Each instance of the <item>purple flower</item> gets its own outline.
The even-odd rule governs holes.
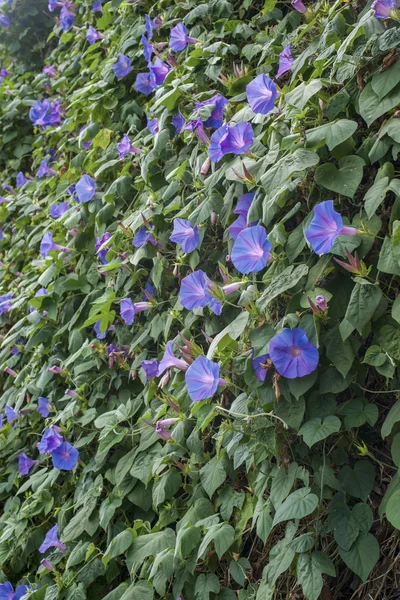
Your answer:
[[[148,280],[144,289],[144,294],[143,301],[145,301],[153,297],[154,295],[155,290],[150,280]]]
[[[396,0],[375,0],[371,6],[374,11],[374,15],[376,18],[383,19],[391,18],[393,16],[393,12],[396,12],[397,7]]]
[[[179,299],[182,305],[189,310],[206,307],[212,298],[208,290],[212,283],[202,269],[189,274],[181,282]]]
[[[231,153],[238,155],[247,152],[253,143],[254,139],[254,135],[251,124],[244,122],[229,126],[228,124],[223,125],[215,131],[211,138],[211,143],[209,147],[209,157],[213,162],[217,162],[226,154]]]
[[[200,118],[189,122],[184,128],[185,130],[194,131],[199,139],[204,142],[207,146],[210,142],[210,141],[204,129],[204,127],[203,123]]]
[[[101,319],[97,321],[94,326],[94,330],[96,335],[96,338],[101,340],[105,338],[107,334],[108,330],[102,332],[100,328],[101,320]]]
[[[300,1],[302,0],[292,0],[291,4],[294,9],[299,12],[303,14],[307,13],[306,12],[306,8],[305,5]]]
[[[265,366],[266,361],[269,359],[269,354],[262,355],[258,357],[254,358],[254,350],[251,352],[253,353],[252,364],[255,373],[258,380],[264,382],[266,378],[268,370],[268,367]]]
[[[163,62],[158,56],[153,64],[149,65],[150,71],[153,76],[154,76],[156,85],[158,86],[163,84],[167,75],[171,69],[165,62]]]
[[[305,332],[298,327],[293,329],[286,329],[273,337],[269,344],[269,352],[272,362],[280,375],[290,379],[302,377],[311,373],[317,368],[319,360],[319,354],[317,348],[309,341]]]
[[[17,175],[16,178],[16,187],[18,188],[22,187],[26,182],[27,184],[28,180],[25,176],[23,172],[20,171]]]
[[[37,177],[41,178],[45,176],[50,176],[57,175],[57,172],[49,167],[46,159],[43,159],[40,163],[39,169],[38,169],[37,173]]]
[[[19,418],[19,414],[13,409],[10,406],[6,405],[5,407],[5,411],[6,419],[8,423],[11,423]]]
[[[96,191],[96,185],[95,180],[91,177],[87,175],[83,175],[77,183],[76,186],[77,201],[80,203],[85,203],[93,199],[95,195]]]
[[[202,109],[202,107],[214,105],[214,107],[211,114],[204,123],[205,126],[217,128],[221,126],[224,116],[225,111],[228,104],[228,100],[220,94],[218,93],[208,100],[196,103],[196,110]]]
[[[73,24],[75,20],[75,13],[71,11],[67,5],[64,5],[61,10],[60,15],[60,25],[63,31],[64,32],[68,31],[71,27]]]
[[[255,114],[267,114],[274,108],[274,104],[277,96],[277,89],[275,84],[266,74],[260,74],[251,82],[246,87],[247,98],[251,108]]]
[[[278,71],[276,77],[278,78],[282,76],[286,72],[291,70],[294,60],[291,54],[290,44],[287,44],[284,49],[280,54],[279,61],[279,66]]]
[[[142,226],[135,235],[132,242],[133,246],[137,248],[141,247],[146,243],[150,241],[154,246],[156,242],[151,232],[151,231],[148,230],[146,226]],[[150,224],[151,229],[154,229],[154,224]]]
[[[17,377],[17,375],[16,371],[7,366],[4,368],[4,372],[13,377]],[[7,409],[6,412],[7,414]]]
[[[51,403],[47,398],[43,397],[38,397],[38,403],[37,412],[44,418],[45,418],[49,415],[51,406],[53,405]]]
[[[187,36],[187,29],[184,23],[181,22],[174,27],[171,31],[170,36],[170,41],[169,45],[172,51],[178,52],[185,49],[188,43],[196,43],[198,39]]]
[[[234,214],[238,214],[243,216],[247,218],[248,213],[255,196],[255,193],[246,193],[241,196],[238,202],[236,207],[233,211]]]
[[[55,449],[52,453],[52,460],[54,468],[61,470],[71,471],[76,465],[79,457],[79,453],[77,449],[73,447],[70,443],[65,441]]]
[[[70,389],[66,389],[65,391],[65,395],[66,395],[73,398],[79,398],[79,395],[74,390]]]
[[[149,40],[152,39],[153,35],[153,28],[154,30],[157,26],[157,24],[150,18],[148,14],[146,14],[145,17],[145,26],[147,34]]]
[[[185,253],[189,253],[196,249],[200,243],[199,229],[198,226],[193,227],[189,220],[177,218],[174,221],[174,227],[173,232],[169,239],[174,242],[180,245]]]
[[[117,145],[117,147],[120,159],[124,158],[128,153],[137,153],[137,154],[142,152],[141,150],[133,146],[129,137],[127,134],[124,134],[122,140]]]
[[[156,81],[154,74],[150,71],[143,73],[139,73],[137,74],[134,87],[135,87],[135,90],[146,95],[152,93],[157,86]]]
[[[220,370],[219,365],[208,359],[203,356],[198,356],[186,371],[185,378],[187,390],[190,397],[193,402],[197,402],[212,397],[216,391],[219,385],[226,385],[225,380],[219,378]]]
[[[60,446],[63,442],[63,437],[60,435],[58,426],[52,426],[45,430],[42,436],[41,441],[37,444],[40,454],[43,454],[47,452],[51,452]]]
[[[10,26],[10,18],[2,13],[0,13],[0,26],[5,28],[9,28]]]
[[[111,246],[107,246],[103,247],[106,242],[111,238],[111,234],[109,232],[105,232],[102,236],[97,238],[95,246],[96,253],[97,253],[102,264],[108,264],[108,262],[106,258],[107,253],[111,250]]]
[[[247,228],[247,219],[244,215],[239,215],[239,217],[228,227],[228,231],[231,236],[234,240],[236,240],[238,235],[245,229]]]
[[[166,427],[173,424],[180,419],[176,418],[167,418],[169,419],[165,419],[157,421],[155,425],[155,429],[156,433],[162,437],[162,438],[168,440],[172,438],[171,434],[164,428]]]
[[[328,309],[328,304],[326,298],[322,295],[318,295],[315,299],[317,304],[320,309],[324,311]]]
[[[40,562],[41,565],[47,569],[51,571],[55,570],[54,569],[53,565],[48,561],[46,559],[42,559]]]
[[[27,593],[28,587],[24,585],[21,585],[16,588],[15,593],[11,582],[6,582],[0,585],[0,600],[18,600]]]
[[[148,382],[150,378],[153,378],[157,376],[159,367],[159,363],[157,359],[153,359],[149,360],[144,360],[140,363],[145,373],[146,377],[146,382]]]
[[[0,315],[4,314],[9,311],[12,307],[13,299],[13,295],[10,293],[5,293],[7,294],[0,295]]]
[[[57,7],[62,5],[61,3],[56,0],[48,0],[48,8],[50,12],[54,12],[56,8]]]
[[[231,258],[236,269],[243,274],[247,274],[253,272],[257,272],[263,269],[266,265],[271,256],[270,252],[272,248],[272,244],[268,241],[265,229],[261,226],[248,227],[238,234],[232,249]]]
[[[30,469],[39,461],[31,459],[24,453],[21,453],[18,457],[18,465],[19,471],[22,475],[26,475],[29,474]],[[1,600],[1,596],[0,595],[0,600]]]
[[[178,114],[172,118],[172,123],[174,126],[176,131],[174,132],[177,134],[181,133],[184,128],[186,123],[185,119],[182,114],[179,111]]]
[[[92,11],[96,12],[101,12],[102,10],[101,4],[101,0],[95,0],[95,1],[92,6]]]
[[[148,302],[141,302],[133,303],[130,298],[123,298],[120,303],[120,314],[122,318],[127,325],[131,325],[134,323],[135,313],[140,312],[150,309],[152,305]]]
[[[99,40],[104,39],[104,35],[97,31],[93,26],[89,26],[86,34],[86,38],[88,41],[90,45],[96,44],[95,43]]]
[[[144,57],[147,63],[151,62],[151,57],[154,50],[153,46],[147,39],[144,35],[142,35],[141,40],[141,41],[143,45],[143,51]]]
[[[159,130],[159,120],[156,118],[150,119],[148,116],[147,119],[147,127],[152,134],[153,135],[154,135],[158,134]]]
[[[46,65],[42,70],[42,72],[52,78],[56,77],[57,73],[57,71],[55,67],[51,65]]]
[[[61,246],[55,243],[52,236],[52,232],[46,232],[43,237],[40,246],[40,251],[43,258],[46,258],[49,252],[56,250],[68,251],[69,249]]]
[[[56,203],[51,205],[50,210],[50,216],[55,219],[60,218],[65,212],[69,210],[69,206],[68,202],[59,202],[61,203]]]
[[[321,255],[329,253],[339,235],[355,235],[358,229],[351,227],[343,226],[343,221],[341,215],[333,209],[333,200],[328,200],[319,204],[314,207],[314,215],[308,227],[305,232],[305,236],[316,254]]]
[[[160,361],[157,375],[160,376],[164,373],[165,370],[173,367],[185,371],[188,369],[188,364],[184,360],[176,358],[173,352],[173,342],[168,340],[166,347],[164,355],[161,361]]]
[[[118,79],[120,79],[128,75],[131,71],[131,66],[132,62],[130,58],[121,53],[120,52],[116,61],[112,67],[115,74]]]
[[[56,365],[50,367],[49,368],[48,366],[47,371],[52,373],[55,374],[61,374],[64,372],[62,368]]]
[[[59,541],[58,536],[58,523],[53,528],[48,531],[43,542],[39,548],[39,552],[43,554],[50,548],[53,547],[59,548],[61,551],[65,551],[66,547],[63,543]]]

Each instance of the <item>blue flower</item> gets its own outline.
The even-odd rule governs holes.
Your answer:
[[[206,307],[211,298],[208,289],[211,282],[207,276],[201,269],[188,275],[182,279],[180,290],[179,299],[182,305],[189,310]]]
[[[176,52],[180,51],[185,49],[188,43],[196,43],[198,39],[187,36],[187,29],[184,23],[181,22],[174,27],[171,31],[170,36],[170,41],[169,45],[171,49]]]
[[[92,11],[97,12],[95,11],[99,12],[102,11],[101,2],[101,0],[95,0],[95,1],[92,6]]]
[[[16,588],[15,593],[11,582],[6,582],[0,585],[0,600],[18,600],[27,593],[28,587],[24,585],[21,585]]]
[[[269,352],[272,362],[280,375],[290,379],[302,377],[311,373],[317,368],[319,360],[319,354],[317,348],[309,341],[305,332],[299,328],[284,330],[272,338],[269,344]]]
[[[75,14],[65,5],[64,5],[61,10],[60,15],[60,25],[63,31],[64,32],[68,31],[71,27],[74,22],[75,18]]]
[[[245,153],[247,153],[254,141],[254,133],[251,124],[244,122],[233,125],[224,124],[215,131],[211,138],[211,143],[209,147],[209,157],[213,162],[217,162],[226,154],[231,153],[238,155]]]
[[[46,232],[43,237],[40,246],[40,251],[43,258],[46,258],[50,251],[56,250],[69,251],[69,248],[64,247],[59,245],[54,242],[51,232]]]
[[[37,174],[37,178],[41,178],[45,176],[52,176],[57,174],[57,172],[49,167],[46,159],[43,159],[40,163],[39,170],[38,168]]]
[[[141,40],[141,41],[143,45],[143,51],[144,57],[147,63],[151,62],[151,57],[154,50],[153,46],[147,39],[144,35],[142,35]]]
[[[6,419],[8,423],[11,423],[19,418],[19,414],[13,409],[10,406],[6,405],[5,407],[5,411]]]
[[[79,457],[79,453],[77,449],[73,447],[70,443],[65,441],[52,452],[52,460],[54,468],[69,471],[73,469],[76,465]]]
[[[0,296],[0,315],[4,314],[9,311],[12,307],[13,301],[13,296],[10,292]]]
[[[128,75],[131,71],[131,66],[132,62],[130,58],[121,53],[120,52],[116,61],[112,67],[115,74],[118,79],[120,79]]]
[[[233,264],[238,271],[244,274],[261,271],[266,265],[271,256],[270,252],[272,248],[272,244],[268,241],[265,229],[261,226],[254,226],[243,230],[238,235],[236,239],[232,250],[231,257]]]
[[[174,227],[173,232],[169,239],[174,242],[180,245],[185,253],[189,253],[196,249],[200,243],[199,229],[198,226],[193,227],[189,220],[177,218],[174,221]]]
[[[141,73],[137,74],[134,87],[135,87],[135,90],[146,95],[152,93],[157,86],[155,76],[150,70],[149,72]]]
[[[50,428],[46,429],[43,433],[41,440],[37,446],[41,455],[47,452],[51,452],[61,445],[63,442],[63,437],[60,435],[58,426],[51,426]]]
[[[247,220],[247,216],[255,196],[255,193],[246,193],[241,196],[236,206],[236,207],[233,211],[233,213],[245,216]]]
[[[150,378],[153,378],[157,376],[159,367],[159,363],[157,359],[153,359],[149,360],[144,360],[140,363],[145,373],[146,377],[146,382],[148,382]]]
[[[159,130],[159,120],[156,118],[150,119],[148,116],[147,119],[147,127],[152,134],[153,135],[154,135],[158,134]]]
[[[59,202],[61,203],[56,203],[51,205],[50,210],[50,216],[55,219],[60,218],[65,212],[69,210],[69,206],[68,202]]]
[[[66,551],[66,547],[63,543],[59,541],[58,536],[58,524],[57,524],[48,531],[43,542],[39,548],[39,552],[43,554],[51,547],[57,547],[62,551]]]
[[[174,132],[177,134],[181,133],[184,128],[186,123],[185,119],[182,114],[179,111],[178,114],[172,118],[172,123],[174,126],[176,131]]]
[[[19,471],[22,475],[26,475],[29,474],[30,469],[39,461],[31,459],[24,453],[22,453],[18,455],[18,465]],[[1,594],[0,596],[0,600],[1,600]]]
[[[397,6],[396,0],[376,0],[372,3],[371,8],[373,9],[375,17],[381,19],[387,19],[392,17],[394,12],[396,12]]]
[[[96,185],[95,180],[91,177],[87,175],[83,175],[77,183],[76,186],[77,201],[80,203],[85,203],[93,199],[95,195],[96,191]]]
[[[157,376],[161,376],[165,370],[173,367],[185,371],[188,369],[188,364],[184,360],[176,358],[173,352],[173,341],[168,341],[166,345],[166,349],[163,357],[159,364]]]
[[[138,248],[142,246],[149,241],[154,245],[155,241],[151,231],[148,230],[146,226],[142,226],[135,235],[132,242],[133,246]],[[150,224],[151,229],[154,229],[154,224]]]
[[[0,13],[0,26],[5,28],[9,28],[10,26],[10,18],[2,13]]]
[[[342,218],[338,212],[334,210],[332,199],[319,204],[314,207],[314,215],[309,226],[305,232],[305,236],[316,254],[321,255],[329,253],[339,235],[356,235],[357,229],[352,227],[344,226]]]
[[[204,125],[208,127],[212,127],[216,128],[221,127],[224,116],[225,111],[228,104],[228,100],[220,94],[218,93],[208,100],[199,102],[196,103],[196,111],[203,107],[213,105],[214,107],[210,116],[204,121]]]
[[[149,41],[151,38],[152,40],[153,34],[153,28],[154,30],[157,26],[154,21],[150,18],[148,14],[146,14],[145,17],[145,26]]]
[[[93,26],[89,26],[86,34],[86,38],[88,41],[90,45],[96,44],[95,43],[99,40],[104,38],[103,34],[99,33]]]
[[[188,393],[193,402],[197,402],[212,397],[216,391],[219,385],[225,385],[226,382],[219,377],[220,371],[219,365],[208,359],[203,356],[198,356],[190,366],[186,372],[185,377],[186,385]]]
[[[97,253],[102,264],[108,264],[107,258],[106,257],[111,248],[111,246],[104,246],[104,245],[111,237],[111,233],[107,232],[105,232],[102,236],[97,238],[95,246],[96,253]]]
[[[101,320],[101,319],[97,321],[94,326],[94,330],[96,335],[96,338],[100,340],[105,338],[108,332],[107,328],[106,331],[102,332],[100,328]]]
[[[239,215],[239,217],[228,227],[228,231],[231,236],[234,240],[236,240],[238,235],[242,231],[247,228],[247,219],[244,215]]]
[[[49,415],[50,411],[51,404],[49,400],[47,398],[43,397],[38,397],[38,404],[37,411],[41,416],[45,418]]]
[[[127,134],[124,134],[122,140],[117,145],[118,155],[119,153],[119,158],[123,158],[129,153],[135,153],[139,154],[142,152],[140,149],[133,146],[129,137]]]
[[[278,78],[282,76],[286,72],[291,70],[294,60],[291,54],[290,44],[287,44],[284,49],[280,54],[279,61],[279,66],[278,71],[276,77]]]
[[[25,176],[23,172],[20,171],[17,175],[16,178],[16,187],[18,188],[22,187],[26,182],[27,184],[28,180]]]
[[[260,74],[251,82],[246,87],[247,98],[251,108],[255,114],[267,114],[274,108],[274,104],[277,96],[277,90],[276,85],[266,74]]]
[[[120,301],[120,314],[122,318],[127,325],[132,325],[134,322],[135,312],[134,305],[131,299],[129,298],[125,298]]]
[[[252,360],[252,365],[256,374],[257,380],[264,382],[266,378],[268,370],[268,367],[265,366],[265,364],[269,358],[269,354],[265,354],[258,357],[254,358],[254,350],[252,350],[253,357]]]
[[[157,57],[154,64],[149,65],[150,71],[153,76],[154,76],[155,80],[155,84],[158,86],[163,84],[168,73],[170,72],[171,68],[158,57]]]

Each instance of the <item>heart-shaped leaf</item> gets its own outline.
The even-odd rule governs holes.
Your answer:
[[[339,162],[339,169],[334,164],[330,163],[325,164],[318,167],[315,173],[315,179],[316,183],[328,189],[350,198],[353,198],[363,176],[363,167],[365,164],[364,160],[358,156],[349,156],[342,158]]]

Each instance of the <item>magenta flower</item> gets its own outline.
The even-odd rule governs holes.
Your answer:
[[[63,437],[59,434],[60,428],[56,426],[52,426],[45,430],[42,436],[41,441],[37,444],[40,454],[43,454],[47,452],[51,452],[61,445],[63,442]]]
[[[316,254],[321,255],[329,253],[339,235],[356,235],[357,229],[352,227],[344,226],[341,215],[333,209],[334,204],[332,200],[327,200],[319,204],[314,207],[314,215],[309,226],[305,232],[305,236]]]
[[[171,439],[171,434],[164,428],[166,427],[173,424],[180,419],[176,418],[167,418],[169,419],[165,419],[157,421],[156,424],[155,429],[156,433],[166,440]]]
[[[53,547],[59,548],[61,551],[65,551],[66,547],[58,538],[58,524],[57,524],[48,531],[43,542],[39,548],[39,552],[43,554],[50,548]]]
[[[71,471],[76,465],[79,457],[79,453],[77,449],[73,447],[70,443],[65,441],[60,445],[56,449],[52,451],[52,460],[54,468],[61,470]]]
[[[85,203],[93,199],[95,195],[96,191],[96,185],[95,180],[91,177],[87,175],[83,175],[77,183],[76,186],[77,201],[80,203]]]
[[[37,412],[44,418],[45,418],[49,415],[51,406],[53,405],[51,403],[47,398],[43,397],[38,397],[38,403]]]
[[[264,74],[260,74],[251,82],[246,87],[247,98],[251,108],[255,114],[267,114],[274,108],[274,104],[277,96],[277,89],[275,83],[270,78],[270,77]]]
[[[173,367],[185,371],[188,369],[188,364],[184,360],[176,358],[173,352],[173,342],[168,340],[165,352],[163,357],[159,364],[158,373],[157,375],[160,376],[164,373],[165,370]]]
[[[132,62],[130,58],[121,53],[120,52],[116,61],[112,67],[115,74],[118,79],[120,79],[126,76],[131,72],[131,68]]]
[[[156,85],[158,86],[163,84],[167,75],[170,72],[171,68],[158,57],[157,57],[154,64],[149,65],[150,72],[154,76]]]
[[[291,54],[290,44],[287,44],[284,49],[280,54],[279,61],[279,66],[278,71],[276,77],[278,78],[282,76],[286,72],[291,70],[294,60]]]
[[[305,332],[298,327],[293,329],[285,329],[274,337],[269,344],[269,352],[271,360],[279,374],[287,378],[291,379],[304,376],[309,374],[317,368],[319,360],[319,354],[317,348],[309,341]]]
[[[88,41],[90,45],[96,44],[95,43],[99,40],[104,39],[104,35],[97,31],[93,26],[89,26],[86,34],[86,38]]]
[[[128,153],[134,153],[138,154],[142,152],[140,149],[133,146],[129,137],[126,133],[124,135],[121,141],[117,145],[118,152],[119,156],[120,159],[124,158]]]
[[[302,0],[292,0],[291,4],[294,9],[299,12],[303,14],[307,13],[306,12],[306,8],[305,5],[300,1]]]
[[[159,367],[159,363],[157,359],[152,359],[150,360],[144,360],[140,363],[145,373],[146,377],[146,382],[150,381],[148,380],[157,376]]]
[[[244,122],[233,125],[224,124],[214,132],[211,138],[211,143],[209,147],[209,157],[213,162],[217,162],[225,155],[229,153],[239,155],[247,152],[253,143],[254,139],[254,135],[251,124]]]
[[[397,9],[397,5],[396,0],[375,0],[371,6],[374,12],[374,16],[379,19],[386,19],[391,18]]]
[[[177,52],[185,49],[188,43],[196,43],[198,39],[187,36],[187,29],[184,23],[181,22],[174,27],[171,31],[170,36],[170,41],[169,45],[172,51]]]
[[[4,372],[13,377],[16,377],[17,375],[16,371],[7,366],[6,366],[4,370]]]
[[[173,232],[169,239],[174,242],[180,245],[184,253],[189,253],[196,249],[200,243],[199,229],[198,226],[193,227],[189,220],[177,218],[173,221],[174,227]]]
[[[258,357],[254,358],[254,350],[251,351],[253,356],[252,361],[252,365],[255,372],[258,380],[264,382],[266,378],[268,371],[268,367],[265,365],[269,358],[269,354],[265,354]]]
[[[246,274],[262,270],[270,259],[272,246],[268,240],[264,227],[260,226],[255,226],[243,230],[237,237],[234,244],[231,255],[231,259],[236,269],[241,273]]]
[[[153,72],[149,71],[144,73],[138,73],[136,77],[135,84],[135,90],[145,95],[149,95],[151,93],[156,89],[157,85],[155,76]]]
[[[227,382],[219,377],[220,371],[219,365],[208,359],[203,356],[198,356],[186,371],[185,378],[187,390],[190,397],[193,402],[197,402],[212,397],[220,385],[225,385]]]
[[[25,475],[29,474],[30,469],[39,461],[31,459],[24,453],[21,453],[18,457],[18,464],[19,472],[23,475]],[[0,596],[0,600],[1,600],[1,594]]]

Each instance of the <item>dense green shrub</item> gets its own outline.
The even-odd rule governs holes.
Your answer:
[[[398,563],[400,428],[400,304],[397,296],[400,273],[400,180],[399,176],[400,28],[396,11],[387,19],[377,18],[369,2],[311,2],[303,13],[279,1],[137,2],[110,0],[95,12],[91,0],[78,0],[64,7],[75,19],[60,29],[60,6],[51,14],[42,1],[15,0],[1,7],[11,26],[1,29],[1,66],[11,73],[1,78],[0,95],[1,236],[0,465],[0,600],[18,600],[5,584],[29,586],[23,590],[34,600],[179,600],[229,600],[394,598],[399,585]],[[199,105],[219,93],[229,101],[218,117],[255,135],[248,150],[209,161],[208,140],[227,126],[209,122],[217,104]],[[237,270],[244,253],[231,236],[239,198],[255,193],[242,231],[264,237],[261,269]],[[138,92],[138,74],[147,72],[142,35],[149,37],[147,14],[154,20],[152,44],[161,59],[171,67],[163,83],[147,95]],[[316,253],[309,230],[330,199],[347,230],[325,233],[337,238],[332,248]],[[258,112],[249,94],[258,75],[268,75],[279,89],[266,114]],[[202,270],[203,307],[185,309],[182,280]],[[301,329],[312,346],[297,345],[281,364],[274,349],[282,333]],[[178,218],[191,220],[196,249],[186,253],[170,238]],[[172,350],[180,368],[147,379],[142,362],[160,360]],[[205,384],[212,397],[199,401],[199,387],[190,385],[193,361],[212,369]],[[183,21],[192,40],[176,53],[168,47],[171,29]],[[120,53],[132,61],[130,73],[118,79],[113,69]],[[280,55],[289,43],[293,59],[286,72],[277,78]],[[49,99],[53,122],[39,120],[37,103]],[[42,543],[57,524],[60,543],[45,551]],[[292,378],[285,367],[306,356],[298,377]],[[121,157],[120,143],[126,133],[136,150]],[[90,25],[103,36],[91,45],[85,37]],[[69,446],[57,451],[57,435],[79,452],[79,461]],[[55,205],[69,202],[63,215],[54,219]],[[189,127],[180,131],[174,125],[179,112]],[[221,287],[233,283],[241,284],[228,296]],[[258,379],[252,359],[263,356],[258,372]],[[45,446],[47,430],[55,447]]]

